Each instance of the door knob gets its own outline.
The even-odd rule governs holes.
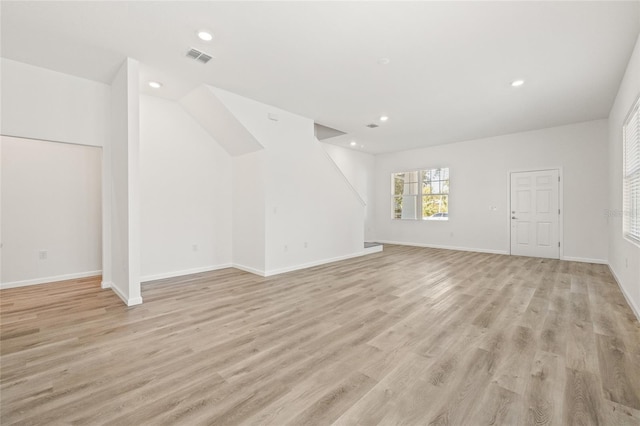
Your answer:
[[[514,216],[512,216],[512,219],[518,219]]]

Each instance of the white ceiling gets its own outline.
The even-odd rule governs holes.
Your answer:
[[[349,133],[329,141],[344,145],[355,139],[367,152],[386,152],[523,131],[607,117],[640,29],[640,2],[230,2],[21,2],[1,1],[1,56],[106,83],[126,55],[140,61],[144,92],[177,100],[203,82],[312,118],[322,124]],[[216,56],[206,66],[183,56],[193,46]],[[216,39],[208,43],[197,40],[196,31],[204,28],[212,30]],[[384,114],[391,118],[375,130],[364,127]],[[146,86],[147,80],[160,80],[165,86],[156,92]],[[509,82],[520,77],[527,82],[515,90]],[[390,59],[388,66],[377,63],[383,57]]]

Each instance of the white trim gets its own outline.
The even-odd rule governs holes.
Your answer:
[[[608,265],[608,261],[605,259],[596,259],[588,258],[576,257],[566,256],[560,259],[562,260],[569,261],[586,263],[601,264]]]
[[[142,304],[142,297],[129,298],[125,297],[123,293],[115,284],[116,283],[111,282],[110,285],[111,290],[128,306],[133,306],[137,305]]]
[[[352,258],[364,256],[364,255],[369,254],[364,251],[350,254],[327,259],[324,259],[307,263],[266,271],[264,276],[266,277],[280,274],[308,268],[335,262]]]
[[[136,298],[132,298],[127,302],[127,306],[131,307],[132,306],[139,305],[143,303],[142,297],[140,296]]]
[[[239,264],[234,263],[232,266],[233,268],[237,269],[257,275],[264,277],[266,277],[267,276],[264,270],[262,270],[255,268]]]
[[[384,244],[388,244],[410,246],[438,249],[460,251],[484,253],[505,255],[509,255],[508,251],[502,250],[498,250],[466,247],[448,246],[437,245],[420,243],[408,242],[404,242],[384,240],[376,239],[377,242]]]
[[[150,275],[146,275],[141,277],[141,282],[146,282],[169,278],[171,278],[188,275],[205,272],[208,272],[227,268],[231,268],[233,266],[230,262],[226,264],[208,266],[188,269],[184,270],[174,271]]]
[[[102,281],[101,284],[101,288],[104,289],[110,289],[112,285],[112,282],[108,281]]]
[[[616,282],[628,304],[638,320],[640,322],[640,307],[636,306],[633,301],[631,297],[627,294],[624,288],[621,284],[621,282],[616,274],[614,269],[611,264],[607,264]]]
[[[19,139],[25,139],[44,142],[65,144],[70,145],[75,145],[87,147],[93,147],[103,149],[104,145],[89,144],[81,142],[76,142],[60,140],[50,139],[46,139],[28,136],[14,135],[12,134],[0,133],[0,136]],[[94,83],[97,81],[92,80],[88,80]],[[48,68],[47,71],[51,71]]]
[[[381,252],[383,251],[383,246],[381,243],[380,245],[372,246],[373,247],[364,248],[364,254],[371,254]]]
[[[6,283],[0,283],[0,289],[4,289],[20,287],[34,285],[44,284],[88,277],[99,276],[103,273],[100,269],[95,271],[89,271],[85,272],[53,276],[34,279],[10,282]]]

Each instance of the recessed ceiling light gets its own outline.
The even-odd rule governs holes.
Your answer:
[[[206,41],[210,41],[213,39],[213,35],[210,32],[203,30],[197,32],[197,35],[201,40]]]
[[[389,117],[387,116],[381,116],[380,119],[380,121],[384,121],[383,122],[387,121]]]
[[[388,65],[390,63],[390,59],[386,57],[382,57],[378,59],[378,64],[383,65]]]
[[[162,84],[160,82],[154,81],[149,81],[149,86],[155,89],[158,89],[162,87]]]
[[[358,144],[354,141],[351,141],[350,144],[351,146],[355,146]]]
[[[520,79],[518,80],[514,80],[511,84],[512,87],[519,87],[523,85],[524,84],[524,80]]]

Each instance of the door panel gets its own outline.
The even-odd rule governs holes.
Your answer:
[[[538,222],[537,225],[537,241],[538,245],[546,247],[551,245],[552,241],[550,239],[552,233],[551,224],[547,222]]]
[[[516,255],[551,258],[559,259],[559,191],[558,170],[545,170],[541,171],[511,173],[511,220],[511,254]]]

